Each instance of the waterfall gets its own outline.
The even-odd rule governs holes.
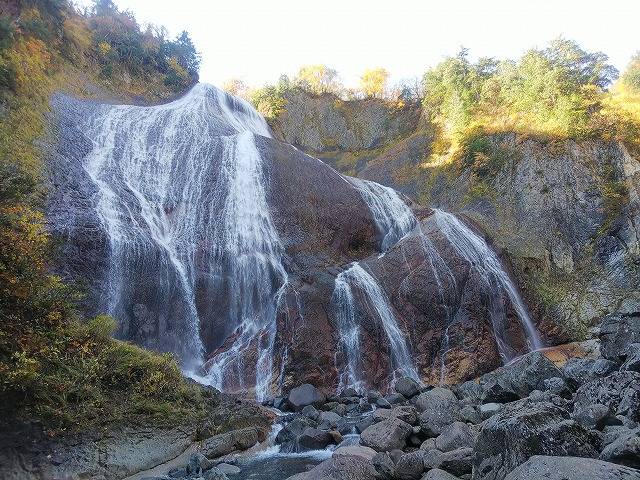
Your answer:
[[[516,312],[526,334],[530,349],[538,349],[542,347],[542,342],[537,331],[515,286],[503,268],[497,255],[484,240],[453,215],[438,209],[434,209],[435,220],[440,230],[458,253],[462,257],[476,270],[490,293],[490,315],[494,333],[498,347],[503,360],[508,361],[512,359],[514,355],[513,351],[506,341],[506,313],[502,295],[506,295]]]
[[[360,348],[360,326],[356,318],[357,304],[352,288],[356,288],[363,294],[367,304],[372,307],[380,321],[386,336],[392,358],[392,366],[394,379],[397,371],[418,380],[418,374],[403,332],[399,327],[387,297],[375,278],[357,262],[336,277],[334,290],[331,301],[336,317],[339,347],[345,360],[345,366],[339,370],[339,389],[347,387],[360,388],[363,384]],[[410,209],[394,190],[374,182],[349,177],[345,177],[358,191],[370,210],[378,232],[380,251],[385,252],[413,230],[419,224]]]
[[[256,135],[271,136],[265,120],[247,103],[210,86],[198,84],[185,96],[168,104],[150,107],[122,105],[99,107],[82,132],[94,144],[83,165],[97,189],[97,215],[108,237],[111,263],[102,307],[116,318],[131,316],[131,309],[143,311],[145,303],[158,306],[158,326],[139,326],[135,328],[157,329],[158,347],[178,353],[185,369],[194,369],[203,363],[204,350],[201,332],[211,326],[201,323],[203,305],[208,305],[198,282],[206,283],[207,293],[226,302],[228,311],[223,320],[227,335],[235,331],[231,347],[212,361],[210,379],[221,388],[228,379],[244,381],[238,353],[252,342],[257,342],[256,386],[263,392],[270,381],[278,304],[287,286],[287,276],[282,265],[282,247],[268,209],[262,159],[254,140]]]
[[[393,378],[399,372],[406,376],[419,380],[416,368],[404,335],[397,322],[388,298],[374,277],[364,268],[356,262],[338,276],[336,280],[336,287],[332,300],[338,312],[338,326],[340,337],[340,346],[344,351],[346,358],[346,367],[341,374],[340,382],[342,386],[358,387],[362,379],[360,375],[361,368],[360,361],[359,326],[356,321],[357,303],[355,299],[358,292],[362,295],[363,303],[371,308],[379,320],[388,342],[391,359]]]
[[[91,198],[108,248],[109,269],[105,276],[101,309],[123,321],[119,335],[156,349],[177,353],[185,370],[219,388],[254,388],[257,399],[264,400],[273,384],[284,382],[285,360],[274,361],[275,348],[293,357],[293,351],[278,338],[279,312],[289,314],[288,297],[295,295],[299,315],[302,309],[295,289],[298,279],[289,279],[283,264],[284,249],[267,204],[267,163],[256,142],[257,136],[272,136],[264,119],[247,103],[210,86],[196,85],[187,95],[169,104],[147,107],[125,105],[97,106],[77,125],[92,146],[82,165],[92,182]],[[379,323],[390,352],[391,373],[419,378],[406,334],[401,330],[386,292],[364,263],[353,263],[337,276],[331,300],[344,365],[340,367],[340,387],[363,385],[360,313],[367,312]],[[393,189],[368,181],[344,177],[367,204],[376,227],[379,251],[386,256],[403,237],[414,234],[421,243],[427,265],[434,273],[442,304],[447,308],[447,328],[441,344],[441,375],[444,379],[445,357],[449,347],[449,326],[453,320],[447,288],[457,281],[405,202]],[[453,215],[435,210],[437,226],[459,254],[479,273],[490,294],[491,321],[500,352],[506,360],[513,354],[506,340],[506,298],[510,301],[524,327],[532,349],[542,344],[516,288],[487,244]],[[205,350],[217,349],[216,354],[205,362]],[[407,274],[398,291],[410,280]]]
[[[332,295],[331,302],[336,313],[337,327],[339,338],[338,351],[341,351],[345,361],[345,367],[339,372],[338,385],[338,392],[348,387],[360,389],[363,382],[361,361],[360,342],[360,326],[356,319],[356,303],[347,276],[348,269],[336,277],[334,290]]]
[[[208,366],[212,384],[222,390],[228,381],[242,386],[245,380],[241,357],[242,352],[257,342],[258,354],[256,369],[256,395],[261,401],[270,384],[273,348],[276,334],[276,316],[281,299],[286,291],[287,275],[282,264],[282,247],[270,215],[267,203],[262,170],[262,160],[249,131],[223,139],[222,182],[228,184],[220,189],[227,192],[223,210],[213,214],[212,222],[218,223],[214,226],[213,254],[207,263],[211,268],[209,273],[214,280],[215,290],[227,292],[229,315],[239,325],[234,342],[227,350],[217,355]]]
[[[378,231],[380,248],[382,252],[387,250],[415,228],[418,222],[410,209],[394,189],[379,184],[375,182],[363,180],[351,177],[345,177],[358,191],[370,210]]]

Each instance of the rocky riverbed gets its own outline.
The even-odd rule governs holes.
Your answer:
[[[407,377],[397,379],[393,391],[385,394],[348,388],[336,395],[327,395],[310,384],[302,384],[287,394],[264,403],[277,414],[270,438],[261,443],[251,428],[212,437],[204,441],[185,463],[149,480],[180,478],[212,480],[269,479],[311,480],[322,479],[360,480],[370,479],[393,480],[522,480],[535,479],[566,480],[597,480],[640,479],[640,325],[637,315],[613,315],[604,319],[596,336],[580,351],[588,353],[582,358],[567,358],[565,353],[580,350],[575,346],[533,352],[479,378],[450,387],[422,385]]]

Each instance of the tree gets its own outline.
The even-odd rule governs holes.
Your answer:
[[[386,91],[389,74],[387,70],[383,68],[375,68],[364,71],[360,78],[360,89],[366,97],[373,97],[380,98],[384,97]]]
[[[93,6],[94,15],[103,16],[117,14],[118,10],[116,6],[112,0],[94,0],[94,8]]]
[[[604,89],[614,81],[618,75],[617,69],[608,63],[608,56],[601,52],[587,52],[581,48],[575,41],[559,37],[551,42],[547,48],[540,52],[550,63],[553,67],[561,70],[570,84],[577,85],[595,85],[600,88]]]
[[[468,61],[468,53],[466,49],[462,49],[455,57],[449,57],[435,67],[426,72],[423,80],[424,96],[423,103],[426,111],[433,121],[441,125],[447,133],[454,136],[463,130],[469,123],[474,111],[478,104],[482,77],[478,76],[477,69]]]
[[[294,81],[299,86],[316,94],[329,93],[337,93],[341,88],[341,83],[339,79],[337,71],[321,64],[304,66],[300,68],[297,76]]]
[[[631,61],[628,66],[622,77],[623,84],[629,88],[637,93],[640,93],[640,50],[632,57]]]

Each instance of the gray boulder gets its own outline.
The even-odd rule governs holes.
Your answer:
[[[483,420],[479,411],[475,406],[468,405],[460,409],[459,416],[460,420],[466,422],[474,424],[478,424]]]
[[[190,455],[188,463],[186,468],[188,475],[195,475],[200,473],[204,470],[206,470],[210,468],[214,465],[213,461],[209,460],[204,454],[197,452]]]
[[[606,426],[603,430],[602,442],[603,446],[607,446],[615,441],[623,435],[634,433],[637,430],[622,426],[617,425],[615,426]]]
[[[377,409],[373,414],[374,421],[381,421],[386,419],[395,418],[399,419],[411,425],[418,425],[419,416],[414,406],[397,406],[390,409]]]
[[[400,449],[404,448],[407,439],[412,432],[412,427],[407,423],[398,419],[388,419],[375,424],[367,428],[361,435],[360,441],[362,445],[368,446],[379,452],[384,451],[390,451],[396,449]]]
[[[294,410],[299,410],[308,405],[315,405],[323,403],[325,399],[324,395],[315,387],[310,384],[303,384],[298,387],[292,389],[288,396],[288,402]]]
[[[617,370],[617,364],[607,359],[598,358],[600,359],[569,359],[563,367],[563,372],[566,378],[576,386],[579,386],[596,379],[604,377]]]
[[[429,391],[423,393],[416,397],[416,406],[421,413],[420,418],[420,424],[424,434],[431,436],[436,436],[440,434],[446,426],[459,419],[460,407],[458,400],[454,393],[450,390],[441,387],[437,387]]]
[[[640,373],[640,343],[632,343],[627,348],[626,357],[625,361],[621,367],[621,370],[634,371]]]
[[[306,405],[302,410],[302,415],[315,421],[319,421],[318,420],[320,413],[315,407],[311,405]]]
[[[182,466],[184,467],[177,467],[170,470],[167,475],[171,478],[183,478],[188,476],[189,474],[188,469],[187,471],[187,466]]]
[[[358,433],[361,433],[369,427],[375,423],[375,421],[373,417],[373,415],[368,415],[365,417],[357,423],[356,422],[355,428]]]
[[[640,343],[640,312],[633,312],[631,313],[615,313],[605,316],[600,326],[600,349],[602,356],[617,363],[623,363],[629,345],[636,343]]]
[[[330,411],[342,417],[346,415],[347,413],[347,406],[346,406],[342,404],[339,404],[335,407]]]
[[[409,377],[402,377],[396,381],[394,387],[396,392],[402,395],[407,398],[411,398],[417,395],[420,391],[420,385],[413,379]]]
[[[338,448],[333,452],[333,456],[341,455],[354,456],[359,456],[368,460],[372,460],[377,455],[376,451],[369,447],[364,446],[360,445],[350,445],[348,446],[342,446]]]
[[[287,480],[370,480],[378,477],[372,462],[360,456],[342,455],[338,455],[326,460],[307,472],[300,473],[292,476]]]
[[[600,378],[587,383],[582,386],[577,390],[575,400],[575,409],[582,409],[592,404],[601,404],[609,406],[614,414],[627,416],[631,420],[636,421],[640,420],[640,373],[629,371],[616,372],[604,378]]]
[[[247,427],[211,437],[203,441],[201,445],[201,453],[211,459],[226,455],[237,450],[246,450],[259,442],[259,435],[257,429],[253,427]]]
[[[543,385],[544,391],[566,398],[571,398],[572,394],[572,390],[564,379],[559,377],[552,377],[552,378],[544,380]]]
[[[563,456],[541,456],[535,455],[509,473],[505,478],[509,480],[623,480],[640,480],[640,471],[595,459]]]
[[[340,397],[357,397],[359,396],[357,391],[353,388],[349,387],[345,389],[340,393]]]
[[[420,448],[421,450],[428,451],[432,450],[437,449],[435,441],[435,438],[428,438],[421,443]]]
[[[498,413],[503,409],[503,405],[496,403],[487,403],[479,406],[479,411],[481,418],[483,421]]]
[[[515,360],[511,363],[500,368],[481,377],[481,383],[485,391],[494,390],[494,395],[500,394],[506,397],[512,394],[512,392],[521,398],[527,397],[532,390],[544,390],[544,381],[556,377],[562,378],[563,374],[542,352],[531,352]],[[513,399],[500,400],[497,398],[490,400],[485,399],[485,403],[493,401],[500,403],[513,400]]]
[[[446,452],[465,447],[473,448],[475,444],[477,433],[466,424],[461,422],[454,422],[454,423],[446,427],[440,435],[436,438],[435,443],[436,448],[442,452]]]
[[[403,395],[399,393],[393,393],[386,395],[384,398],[392,405],[397,405],[404,404],[407,400],[407,398]]]
[[[383,397],[380,397],[375,400],[375,403],[378,408],[391,408],[392,405],[391,404],[387,399]]]
[[[394,474],[395,478],[401,480],[416,480],[420,479],[424,470],[424,465],[423,460],[424,452],[419,450],[413,452],[404,454],[400,457],[395,465]]]
[[[380,452],[375,455],[372,460],[373,465],[380,478],[385,480],[389,480],[393,479],[394,474],[395,470],[395,464],[388,452]]]
[[[608,425],[621,425],[622,422],[611,413],[610,407],[600,404],[596,404],[583,407],[577,407],[572,414],[572,418],[587,428],[601,430]]]
[[[228,478],[226,474],[216,467],[213,467],[203,473],[202,478],[205,480],[228,480]]]
[[[569,413],[564,409],[550,403],[523,403],[505,406],[504,410],[487,420],[483,425],[475,447],[474,480],[501,480],[513,469],[534,455],[550,455],[592,457],[597,456],[600,444],[599,436],[569,418]]]
[[[238,466],[227,463],[221,463],[215,466],[218,470],[226,475],[235,475],[239,474],[242,470]]]
[[[375,390],[369,390],[367,393],[366,397],[368,402],[371,403],[375,403],[377,399],[381,398],[382,396],[380,392]]]
[[[615,440],[604,448],[600,455],[600,459],[605,461],[628,466],[636,469],[640,469],[640,429],[633,432],[621,435]]]
[[[454,390],[456,394],[460,400],[466,400],[471,403],[475,404],[479,403],[483,395],[483,388],[477,381],[473,380],[469,380],[455,387]]]
[[[347,426],[347,421],[341,416],[332,411],[328,412],[323,412],[319,413],[318,422],[318,428],[322,430],[327,430],[336,429],[342,432]]]
[[[334,442],[334,437],[329,432],[310,427],[309,427],[298,437],[297,442],[299,451],[323,449]]]
[[[506,403],[515,401],[521,398],[519,394],[506,382],[502,377],[490,382],[484,386],[484,392],[482,398],[482,403]]]
[[[438,468],[435,468],[428,471],[420,480],[460,480],[459,478],[445,471]]]
[[[439,468],[458,476],[465,475],[472,472],[473,464],[474,452],[472,448],[461,448],[447,452],[442,452],[438,450],[432,450],[425,453],[423,458],[425,469]]]
[[[305,416],[297,416],[280,430],[276,436],[276,443],[279,444],[285,445],[284,450],[287,451],[291,451],[295,450],[295,442],[300,435],[309,427],[317,427],[317,422]]]

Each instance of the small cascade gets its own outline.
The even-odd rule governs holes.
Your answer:
[[[416,227],[418,223],[411,210],[394,189],[373,182],[351,177],[345,177],[350,183],[356,187],[371,212],[379,234],[380,251],[385,252]]]
[[[337,276],[331,301],[336,316],[339,339],[339,349],[345,362],[344,368],[339,369],[339,390],[348,387],[361,389],[363,385],[360,344],[360,325],[356,318],[358,308],[353,289],[355,288],[364,295],[367,304],[373,309],[380,321],[388,340],[394,379],[398,371],[419,381],[416,367],[407,344],[405,336],[399,327],[387,296],[374,277],[357,262]],[[374,182],[350,177],[343,177],[356,188],[369,208],[377,228],[380,250],[384,253],[418,226],[417,220],[408,206],[393,189]]]
[[[391,356],[392,373],[395,379],[397,373],[419,380],[416,367],[407,344],[405,336],[398,324],[389,301],[383,290],[373,276],[358,263],[353,263],[350,268],[340,274],[336,281],[338,292],[334,292],[334,305],[338,312],[339,324],[340,346],[344,351],[347,361],[346,370],[341,375],[341,381],[344,387],[348,386],[356,388],[360,386],[361,378],[359,338],[359,327],[356,321],[357,307],[355,300],[356,295],[360,293],[365,304],[372,309],[379,320],[387,339]]]
[[[500,354],[505,362],[511,360],[514,356],[513,350],[506,341],[506,309],[503,297],[505,294],[516,312],[526,334],[530,350],[541,349],[543,344],[522,300],[515,286],[502,266],[500,260],[496,254],[481,237],[476,234],[456,217],[450,213],[434,208],[434,215],[439,229],[456,250],[478,273],[491,295],[489,295],[490,305],[490,314],[494,333]]]
[[[345,270],[336,277],[334,290],[332,295],[331,302],[336,313],[337,325],[339,337],[339,345],[336,354],[341,351],[346,364],[339,374],[337,391],[340,392],[349,386],[359,391],[363,382],[361,375],[362,371],[360,345],[360,327],[356,317],[356,303],[347,276],[349,270]]]

